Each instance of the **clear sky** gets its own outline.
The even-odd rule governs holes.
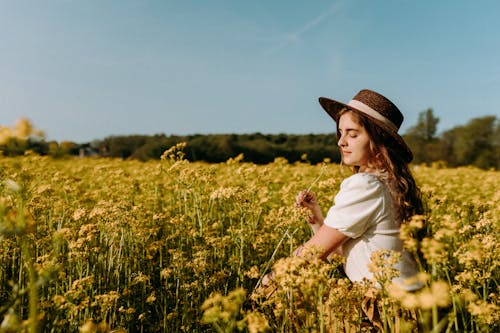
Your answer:
[[[283,0],[196,0],[161,1],[133,0],[0,0],[0,124],[10,126],[20,117],[26,117],[47,133],[47,139],[82,143],[112,135],[134,134],[287,133],[334,133],[334,124],[316,101],[320,95],[346,102],[363,87],[378,91],[394,101],[405,115],[402,131],[415,124],[419,113],[430,107],[441,120],[438,127],[440,132],[479,116],[500,114],[500,1],[348,0],[287,1]]]

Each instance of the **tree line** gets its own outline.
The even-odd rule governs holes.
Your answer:
[[[180,142],[186,142],[185,158],[191,161],[203,161],[213,163],[223,162],[242,154],[244,161],[262,164],[271,162],[279,156],[291,162],[302,161],[315,164],[327,160],[337,163],[341,161],[335,133],[321,134],[270,134],[254,133],[250,134],[176,135],[138,135],[110,136],[103,139],[81,144],[70,142],[45,141],[43,135],[34,136],[29,134],[27,128],[37,133],[44,133],[24,124],[24,137],[0,135],[0,150],[4,156],[13,156],[23,154],[28,150],[38,154],[59,157],[70,155],[89,156],[99,156],[146,161],[152,159],[159,159],[164,151]],[[448,130],[438,135],[436,130],[440,119],[434,115],[433,109],[427,109],[419,114],[417,123],[406,131],[403,137],[413,152],[415,164],[435,164],[452,167],[470,165],[485,169],[500,169],[500,120],[495,116],[486,116],[472,119],[465,124]],[[10,133],[16,133],[15,128]]]
[[[470,165],[485,169],[493,168],[500,169],[500,119],[493,115],[470,119],[465,125],[457,126],[437,135],[437,126],[439,119],[434,114],[431,108],[420,113],[417,124],[409,129],[403,137],[414,154],[414,163],[423,164],[421,163],[429,164],[435,162],[441,162],[451,167]]]

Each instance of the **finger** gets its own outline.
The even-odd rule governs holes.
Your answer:
[[[267,286],[269,282],[269,277],[268,279],[267,275],[265,275],[262,280],[261,285],[265,287]]]
[[[265,287],[269,285],[272,281],[274,276],[274,272],[272,270],[271,272],[265,275],[262,280],[261,284]]]
[[[305,191],[300,191],[302,192],[299,192],[296,198],[295,205],[297,206],[301,206],[303,202],[306,195]]]
[[[300,199],[300,204],[303,206],[308,204],[311,200],[311,195],[309,193],[304,191],[301,196]]]
[[[307,192],[304,197],[303,202],[311,203],[314,202],[315,198],[315,195],[311,192]]]

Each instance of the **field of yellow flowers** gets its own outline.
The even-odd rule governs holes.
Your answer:
[[[500,329],[499,285],[500,172],[468,168],[450,169],[414,166],[414,174],[424,193],[427,214],[415,217],[402,231],[408,249],[418,256],[421,269],[420,279],[427,285],[417,293],[407,293],[394,287],[389,281],[393,273],[388,265],[395,256],[382,253],[373,259],[373,270],[382,288],[374,290],[369,284],[352,284],[339,272],[340,258],[314,262],[288,256],[311,235],[303,211],[293,208],[293,202],[298,191],[312,187],[325,211],[330,206],[342,180],[350,171],[333,164],[311,165],[306,163],[290,164],[278,157],[274,163],[260,166],[233,159],[221,164],[190,163],[182,159],[182,151],[174,147],[165,153],[161,161],[144,162],[86,158],[54,159],[30,155],[14,158],[0,157],[0,332],[238,332],[356,332],[369,330],[360,307],[367,292],[375,293],[379,301],[371,305],[380,316],[383,331],[486,332]],[[275,289],[270,297],[261,297],[270,291],[259,287],[260,278],[273,267],[276,272]]]

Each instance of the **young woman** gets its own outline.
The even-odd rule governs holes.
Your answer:
[[[345,257],[344,271],[351,281],[361,281],[365,278],[371,280],[373,275],[368,268],[373,251],[386,249],[401,252],[401,259],[395,266],[401,274],[396,280],[407,290],[415,290],[421,286],[417,283],[409,284],[404,281],[417,274],[416,264],[410,254],[403,250],[399,234],[400,224],[408,221],[413,214],[422,214],[422,204],[419,190],[407,164],[414,158],[411,151],[397,132],[403,120],[403,116],[397,107],[385,97],[373,91],[363,89],[347,104],[321,97],[319,101],[321,105],[337,124],[337,137],[342,156],[342,163],[352,167],[354,174],[343,181],[332,206],[324,218],[314,193],[303,191],[298,194],[296,204],[306,207],[312,212],[309,221],[314,232],[313,237],[295,251],[294,255],[300,255],[304,248],[312,246],[320,248],[322,259],[335,251]],[[272,274],[263,279],[263,285],[268,284]]]

